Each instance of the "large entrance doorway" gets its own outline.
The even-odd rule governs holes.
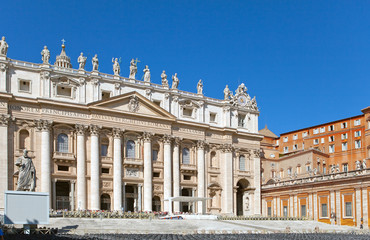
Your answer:
[[[187,202],[181,202],[181,212],[191,212],[192,210],[191,204]],[[188,188],[183,188],[181,192],[181,196],[192,196],[192,189]]]
[[[110,211],[111,207],[111,199],[109,195],[107,194],[102,194],[101,197],[101,208],[99,209],[103,210],[107,210]]]
[[[57,181],[55,187],[56,185],[56,190],[55,188],[56,194],[56,209],[59,210],[63,210],[65,209],[70,210],[70,196],[69,198],[70,190],[70,183],[67,181]]]
[[[159,197],[158,196],[154,196],[152,200],[152,210],[156,212],[160,212],[161,210],[161,202]]]
[[[138,187],[131,185],[127,185],[125,186],[125,190],[126,200],[125,198],[126,203],[126,207],[125,211],[129,211],[132,212],[136,211],[136,200],[137,196],[136,189]]]
[[[247,210],[243,200],[245,190],[249,187],[249,183],[246,179],[242,179],[238,181],[237,186],[237,197],[236,195],[237,203],[237,214],[238,216],[242,216],[244,215],[244,211]],[[249,199],[247,200],[249,201]],[[249,202],[247,203],[249,204]]]

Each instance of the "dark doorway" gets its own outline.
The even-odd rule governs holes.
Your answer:
[[[152,210],[156,212],[160,212],[161,210],[161,202],[159,197],[158,196],[154,196],[152,200],[152,208],[153,208]]]
[[[70,183],[66,181],[57,181],[55,187],[56,185],[56,209],[59,210],[65,209],[70,210],[70,196],[69,198],[70,190]]]
[[[187,202],[181,202],[181,211],[184,212],[190,212],[191,210],[191,205]],[[192,196],[192,192],[191,194],[192,189],[187,188],[183,188],[181,192],[181,196]]]
[[[101,197],[101,210],[108,210],[108,212],[111,208],[111,199],[109,195],[107,194],[102,194]]]
[[[249,186],[249,182],[245,179],[242,179],[238,181],[237,186],[237,214],[238,216],[242,216],[244,214],[243,197],[245,191],[248,187]]]

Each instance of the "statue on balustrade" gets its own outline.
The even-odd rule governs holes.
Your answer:
[[[168,84],[167,76],[164,69],[161,75],[162,83],[162,85],[167,88],[169,87]]]
[[[362,168],[361,163],[358,159],[355,163],[356,165],[356,170],[361,170],[361,166]]]
[[[28,156],[28,152],[25,148],[22,155],[24,156],[19,157],[16,161],[15,165],[19,168],[14,174],[14,175],[18,175],[17,191],[35,191],[36,183],[36,171],[33,163],[31,158]]]
[[[150,68],[149,70],[148,65],[146,65],[144,71],[143,69],[144,75],[144,81],[146,82],[150,82],[151,75],[150,74]]]
[[[83,55],[82,51],[79,57],[78,56],[79,69],[84,69],[85,67],[86,62],[87,58],[88,57],[83,56]]]
[[[224,90],[224,100],[229,100],[230,98],[231,92],[228,86],[227,84]]]
[[[172,81],[173,79],[172,85],[172,89],[177,89],[178,88],[179,80],[177,76],[177,73],[174,73],[176,74],[172,76]]]
[[[203,84],[201,78],[198,82],[197,87],[197,94],[203,94]]]
[[[114,62],[113,67],[113,71],[115,76],[119,76],[120,74],[120,67],[119,63],[118,58],[114,58],[116,59],[112,59],[113,64]]]
[[[41,53],[42,57],[43,64],[49,64],[50,55],[50,51],[48,50],[47,46],[44,46],[44,48]]]
[[[6,56],[7,54],[8,47],[9,47],[5,40],[5,37],[3,36],[0,42],[0,55]]]
[[[139,62],[137,59],[136,62],[133,58],[130,63],[130,73],[129,78],[131,79],[135,79],[135,76],[137,72],[137,62]]]
[[[98,71],[98,69],[99,63],[98,58],[96,53],[92,60],[93,70],[94,71]]]

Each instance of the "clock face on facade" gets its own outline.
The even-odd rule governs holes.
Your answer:
[[[239,96],[238,99],[238,104],[242,106],[245,106],[247,102],[247,98],[246,97],[242,95],[243,96]]]

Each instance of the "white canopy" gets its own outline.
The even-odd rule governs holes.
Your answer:
[[[172,203],[173,201],[184,202],[196,202],[201,201],[204,203],[202,204],[203,208],[201,212],[203,214],[205,214],[205,201],[208,200],[212,199],[213,198],[205,197],[199,197],[183,196],[179,196],[177,197],[171,197],[167,199],[164,199],[164,201],[169,201],[169,213],[167,214],[171,215],[173,214],[172,209]]]

